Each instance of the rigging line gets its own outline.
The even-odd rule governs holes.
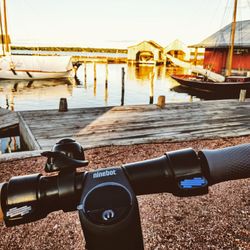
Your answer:
[[[247,0],[247,4],[249,9],[250,9],[250,0]]]
[[[217,61],[216,59],[217,55],[216,57],[216,52],[219,42],[220,36],[217,36],[214,46],[213,50],[211,50],[212,52],[212,54],[210,62],[211,67],[212,69],[215,65],[216,60]],[[220,25],[220,29],[224,26],[228,10],[230,7],[230,2],[232,1],[228,0],[227,1],[227,2],[225,6],[223,14]]]
[[[1,38],[2,48],[3,56],[5,56],[4,41],[3,29],[2,20],[2,15],[1,2],[0,5],[0,28]]]

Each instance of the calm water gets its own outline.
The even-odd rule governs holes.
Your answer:
[[[174,73],[183,73],[182,69],[172,68],[167,68],[163,66],[129,66],[126,64],[108,64],[108,88],[105,90],[106,68],[106,64],[96,64],[96,83],[94,80],[94,68],[92,63],[87,63],[87,76],[85,81],[83,66],[80,66],[77,73],[78,81],[72,80],[40,80],[34,81],[12,80],[0,80],[0,106],[14,110],[29,110],[54,109],[58,108],[60,97],[67,97],[69,108],[93,107],[121,105],[121,71],[123,66],[125,69],[125,105],[134,104],[148,104],[150,92],[150,74],[154,71],[154,103],[157,102],[158,95],[166,95],[166,102],[187,102],[200,100],[196,97],[192,98],[189,94],[176,92],[171,89],[179,85],[175,80],[171,79],[170,75]]]

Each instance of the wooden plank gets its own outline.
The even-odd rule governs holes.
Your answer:
[[[220,101],[208,101],[192,103],[175,103],[167,104],[162,110],[155,105],[141,105],[117,107],[94,108],[80,109],[73,109],[63,113],[60,113],[54,110],[21,112],[24,119],[28,125],[41,149],[49,149],[60,139],[64,137],[72,137],[76,139],[86,147],[92,147],[110,145],[125,145],[163,141],[177,141],[204,138],[230,137],[250,134],[250,118],[249,114],[250,108],[250,100],[243,103],[233,100],[224,100]]]
[[[39,150],[35,151],[27,151],[11,153],[8,153],[0,155],[0,163],[6,162],[9,161],[13,161],[23,159],[34,157],[39,157],[43,151],[44,150]]]
[[[19,119],[19,123],[20,135],[21,139],[25,145],[30,150],[41,150],[41,148],[35,137],[28,126],[26,122],[23,118],[20,112],[17,113]]]
[[[0,137],[6,137],[14,135],[17,135],[18,131],[18,127],[19,121],[16,112],[0,108]]]

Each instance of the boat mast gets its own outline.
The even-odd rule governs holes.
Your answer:
[[[2,9],[0,5],[0,28],[1,38],[2,52],[3,57],[5,55],[5,51],[4,42],[5,44],[4,39],[4,35],[2,21]]]
[[[8,52],[6,53],[10,52],[9,45],[9,38],[8,34],[7,19],[7,15],[6,4],[6,0],[3,0],[3,6],[4,14],[3,12],[4,16],[3,14],[4,19],[4,23],[5,37],[5,52]]]
[[[235,0],[234,3],[234,7],[233,20],[231,30],[231,37],[230,41],[228,54],[227,61],[227,66],[226,75],[229,76],[231,75],[232,67],[233,54],[234,48],[235,33],[236,27],[236,22],[237,10],[237,6],[238,0]]]

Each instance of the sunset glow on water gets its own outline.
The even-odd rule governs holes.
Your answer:
[[[96,64],[97,78],[95,83],[94,78],[93,63],[87,63],[87,77],[85,82],[84,75],[84,69],[81,65],[77,72],[78,82],[73,79],[69,81],[65,80],[46,80],[34,81],[12,80],[2,80],[0,84],[0,106],[16,110],[57,109],[61,97],[67,97],[69,108],[77,108],[121,105],[121,68],[125,67],[125,105],[138,104],[149,104],[150,86],[150,73],[155,72],[154,83],[154,103],[156,103],[159,95],[166,95],[166,102],[187,102],[191,100],[188,94],[171,91],[172,88],[178,85],[170,76],[173,73],[184,71],[177,68],[167,68],[163,66],[129,66],[126,64],[108,64],[108,88],[105,90],[106,68],[105,64]],[[193,98],[194,101],[199,99]]]

